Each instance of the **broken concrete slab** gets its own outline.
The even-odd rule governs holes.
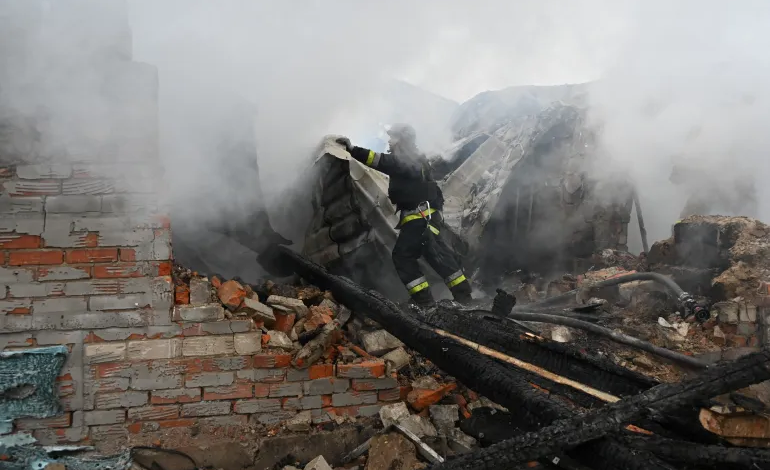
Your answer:
[[[415,446],[405,437],[397,433],[390,433],[372,438],[370,445],[369,456],[366,465],[365,470],[412,470],[415,465],[419,462],[417,458]]]
[[[274,330],[269,330],[268,333],[269,336],[268,347],[273,347],[283,349],[289,351],[294,350],[295,348],[294,344],[290,338],[284,333],[280,331]]]
[[[431,419],[437,430],[441,433],[446,435],[450,429],[454,429],[456,421],[459,421],[459,406],[455,404],[456,405],[433,405],[429,407],[429,411]]]
[[[392,351],[391,351],[383,356],[382,357],[385,362],[389,364],[392,369],[397,371],[401,369],[410,363],[412,358],[406,351],[403,347],[400,347]]]
[[[472,437],[462,432],[460,429],[452,428],[447,432],[447,439],[450,449],[457,454],[460,454],[472,452],[477,446],[477,441]]]
[[[438,435],[437,429],[429,419],[419,415],[411,415],[397,423],[402,427],[408,430],[420,438],[429,437],[434,437]]]
[[[286,308],[295,313],[298,319],[304,318],[309,312],[309,310],[301,300],[297,299],[273,295],[268,297],[266,302],[269,306],[274,307],[278,306]]]
[[[310,462],[304,467],[304,470],[333,470],[331,466],[328,464],[323,456],[318,456]]]
[[[258,299],[252,298],[245,298],[241,307],[240,307],[239,312],[243,312],[252,317],[257,321],[263,322],[266,327],[271,328],[276,325],[276,316],[275,316],[272,308],[267,305],[261,303]]]
[[[370,354],[377,356],[381,356],[397,348],[405,346],[404,344],[394,336],[382,328],[381,330],[365,333],[361,337],[361,343],[365,350]]]
[[[309,410],[298,413],[294,418],[292,418],[286,422],[286,428],[291,431],[296,432],[305,432],[311,429],[312,416],[312,412]]]
[[[379,410],[379,415],[383,425],[386,428],[391,425],[396,424],[409,417],[410,413],[405,403],[401,402],[384,406]]]
[[[417,379],[412,382],[411,385],[413,389],[427,389],[434,390],[439,388],[440,384],[436,380],[436,379],[431,376],[425,376]]]

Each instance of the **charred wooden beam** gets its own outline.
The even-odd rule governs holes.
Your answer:
[[[324,268],[287,249],[281,248],[285,262],[304,278],[322,288],[331,290],[335,297],[355,311],[363,313],[379,323],[408,346],[431,360],[434,364],[477,392],[515,411],[520,422],[525,424],[525,430],[536,430],[556,421],[576,416],[575,412],[562,402],[532,387],[523,376],[498,361],[483,355],[451,339],[443,337],[414,316],[405,314],[393,303],[376,292],[365,290],[346,278],[329,274]],[[674,468],[652,455],[629,450],[609,437],[585,444],[573,452],[581,463],[595,469],[661,470]],[[487,459],[487,454],[478,455],[462,462],[466,466],[456,468],[478,469],[487,468],[527,468],[510,455],[499,461]],[[558,448],[553,454],[563,453]]]
[[[660,385],[633,397],[606,406],[598,410],[576,418],[561,420],[543,429],[520,436],[475,453],[480,455],[462,456],[435,468],[444,470],[469,468],[468,463],[482,457],[484,461],[506,462],[512,464],[534,460],[557,450],[569,449],[619,430],[627,423],[653,413],[663,413],[676,410],[695,401],[712,397],[770,379],[770,351],[760,351],[732,362],[715,366],[695,378],[679,383]]]
[[[770,469],[770,450],[766,449],[744,448],[694,444],[690,442],[663,438],[655,436],[641,436],[629,435],[621,438],[621,442],[632,448],[651,452],[666,460],[674,462],[700,466],[721,467],[725,465],[733,465],[737,468],[748,469]]]

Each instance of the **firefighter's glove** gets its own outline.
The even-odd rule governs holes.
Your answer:
[[[347,151],[350,152],[353,148],[351,141],[346,137],[340,137],[336,139],[336,142],[341,145],[344,146]]]

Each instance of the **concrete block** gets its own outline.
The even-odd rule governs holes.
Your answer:
[[[261,350],[261,340],[262,336],[261,332],[257,332],[253,333],[238,333],[234,334],[234,346],[237,353],[241,355],[247,355],[259,353]]]
[[[758,329],[756,323],[750,323],[742,322],[737,325],[737,334],[745,336],[750,336],[757,333]]]
[[[293,411],[282,410],[274,412],[252,415],[249,419],[249,424],[260,424],[268,426],[274,426],[294,417],[297,413]]]
[[[459,405],[431,405],[429,408],[432,421],[439,433],[446,435],[447,432],[455,427],[455,423],[459,420]]]
[[[235,413],[244,414],[262,413],[278,411],[282,410],[281,400],[275,399],[253,399],[251,400],[239,400],[235,402],[234,409]]]
[[[227,335],[225,334],[253,331],[255,327],[254,323],[250,320],[222,320],[222,321],[199,323],[183,323],[185,330],[186,328],[185,336],[191,336],[208,334],[213,335]],[[199,330],[195,333],[191,333],[190,327]]]
[[[92,280],[85,280],[68,282],[64,283],[63,288],[64,295],[71,296],[100,295],[116,295],[120,292],[121,284],[121,279],[94,279]]]
[[[184,338],[183,343],[183,356],[203,356],[235,354],[234,340],[232,335],[212,336]]]
[[[149,323],[144,315],[144,312],[136,311],[123,311],[119,312],[108,312],[70,313],[64,316],[59,312],[38,314],[37,312],[33,313],[33,324],[36,329],[59,329],[68,330],[91,329],[114,328],[129,328],[145,326]]]
[[[204,402],[185,404],[182,405],[182,411],[181,415],[185,417],[228,415],[231,411],[231,403],[228,401],[213,401],[211,402]]]
[[[288,336],[284,333],[280,331],[274,330],[269,330],[267,334],[271,337],[268,342],[268,346],[274,348],[279,348],[287,351],[291,351],[295,349],[295,345]]]
[[[382,406],[383,405],[375,404],[377,405],[372,405],[360,406],[358,409],[357,416],[362,417],[370,417],[377,416]]]
[[[276,318],[272,308],[264,304],[253,298],[245,298],[239,310],[254,318],[257,321],[262,321],[266,327],[271,328],[276,324]]]
[[[41,281],[59,281],[85,279],[90,277],[89,272],[85,269],[66,266],[60,266],[58,267],[51,267],[41,268],[39,271],[39,275],[38,279]]]
[[[22,310],[29,311],[32,305],[32,301],[29,299],[12,299],[10,300],[0,301],[0,314],[7,314],[11,312],[18,313]],[[6,286],[2,286],[3,288]]]
[[[286,371],[283,369],[263,369],[259,368],[257,369],[238,370],[237,374],[238,378],[258,382],[269,383],[282,382],[285,378]]]
[[[289,431],[296,432],[305,432],[310,431],[312,419],[312,413],[309,411],[304,411],[299,413],[295,416],[286,421],[286,427]]]
[[[720,323],[734,324],[739,322],[740,314],[740,306],[738,303],[730,301],[716,302],[712,307],[718,317]]]
[[[143,340],[139,341],[129,341],[127,347],[127,360],[141,360],[164,359],[180,357],[182,352],[182,338],[175,338],[173,339]]]
[[[146,308],[152,305],[151,297],[147,294],[126,294],[124,295],[100,296],[92,296],[89,301],[89,310],[94,311],[127,310]]]
[[[270,389],[269,394],[270,397],[281,397],[302,396],[302,383],[276,383],[270,385]]]
[[[224,309],[221,304],[215,303],[204,305],[175,305],[173,313],[173,321],[196,322],[214,322],[223,320],[225,316],[224,313]]]
[[[234,372],[203,372],[196,374],[189,374],[185,382],[185,387],[189,388],[196,387],[210,387],[231,385],[234,381]]]
[[[190,303],[193,305],[201,305],[210,303],[212,301],[211,288],[210,282],[196,278],[190,279]]]
[[[127,231],[131,229],[129,218],[110,216],[94,215],[92,216],[81,216],[72,218],[73,227],[72,231],[79,232],[83,231],[90,232],[116,232]]]
[[[34,274],[34,269],[18,268],[6,268],[0,267],[0,283],[10,284],[11,283],[26,283],[33,282]],[[56,280],[54,279],[40,279],[43,280]]]
[[[297,369],[291,368],[287,370],[286,379],[289,382],[297,382],[306,381],[310,380],[310,369]]]
[[[401,341],[383,329],[363,334],[361,338],[362,345],[367,352],[376,356],[380,356],[405,345]]]
[[[150,402],[154,404],[188,403],[201,401],[201,391],[199,388],[189,389],[177,389],[152,391]]]
[[[324,407],[324,399],[320,396],[305,396],[298,399],[299,409],[304,410],[318,409]]]
[[[95,344],[89,344],[85,345],[85,360],[86,364],[91,364],[113,362],[118,362],[126,359],[126,343],[97,343]]]
[[[304,318],[308,314],[309,310],[301,300],[285,297],[270,295],[267,300],[266,303],[271,306],[281,306],[289,309],[297,315],[297,319]]]
[[[34,213],[20,213],[10,217],[4,217],[0,218],[0,233],[6,233],[15,232],[19,234],[38,235],[42,235],[46,224],[46,219],[42,214]]]
[[[100,393],[95,395],[95,407],[98,409],[103,409],[126,408],[148,405],[148,392],[144,391],[125,391],[127,392],[107,393]]]
[[[742,303],[740,307],[739,318],[741,322],[747,322],[756,323],[757,319],[757,306],[745,303]]]
[[[405,403],[400,402],[394,404],[383,406],[379,413],[381,421],[384,427],[399,423],[410,416],[410,413]]]
[[[23,297],[43,297],[62,294],[64,288],[64,284],[59,282],[53,283],[33,283],[11,284],[8,285],[8,294],[12,297],[20,298]]]
[[[82,313],[87,311],[87,302],[85,298],[51,298],[53,299],[34,300],[32,305],[35,313]]]
[[[346,379],[332,378],[323,378],[302,383],[304,395],[328,395],[336,393],[344,393],[350,388],[350,380]]]
[[[18,165],[16,168],[16,174],[21,179],[35,180],[36,179],[66,179],[72,177],[73,169],[71,164],[52,164],[46,163],[43,164]]]
[[[384,355],[382,358],[386,363],[389,363],[392,369],[397,371],[408,365],[411,360],[411,356],[408,354],[404,348],[398,348]]]
[[[175,419],[179,417],[179,409],[177,405],[163,405],[159,406],[146,406],[138,408],[128,409],[128,419],[132,420],[147,421],[155,421],[169,419]]]
[[[85,338],[86,333],[82,331],[38,331],[34,333],[34,335],[36,341],[39,346],[65,344],[71,344],[82,343],[84,336]]]
[[[353,379],[351,385],[353,390],[360,391],[366,391],[383,390],[397,388],[399,385],[397,380],[391,377],[384,377],[386,378],[372,379]]]
[[[360,392],[351,391],[343,393],[336,393],[332,395],[332,405],[335,407],[341,407],[358,405],[373,404],[377,403],[377,394],[370,392]]]
[[[175,389],[183,387],[183,375],[163,375],[151,372],[145,375],[137,376],[131,378],[131,388],[135,390],[144,390],[151,391],[167,389]]]
[[[45,210],[49,213],[73,213],[100,212],[102,205],[102,199],[98,196],[48,196],[45,202]]]
[[[9,347],[29,347],[29,342],[33,337],[31,332],[19,333],[7,333],[3,332],[3,334],[0,334],[0,351],[1,351]]]
[[[0,214],[7,215],[11,215],[35,213],[42,213],[43,209],[44,199],[41,197],[15,197],[13,198],[5,196],[7,197],[0,197]]]
[[[115,192],[115,185],[114,181],[105,179],[104,180],[96,179],[73,179],[62,182],[62,194],[67,195],[100,195],[111,194]]]
[[[122,194],[110,194],[102,196],[102,203],[101,212],[125,213],[148,212],[154,212],[157,208],[157,201],[158,197],[156,195]]]
[[[99,233],[99,242],[100,246],[121,246],[134,247],[149,243],[151,243],[154,239],[154,231],[151,229],[130,229],[132,230],[120,231],[104,231]]]
[[[7,332],[28,331],[34,329],[34,318],[30,318],[30,315],[4,315],[0,317],[0,331]]]
[[[125,410],[120,409],[116,410],[104,410],[88,411],[84,412],[84,416],[85,424],[88,426],[116,424],[125,422]]]

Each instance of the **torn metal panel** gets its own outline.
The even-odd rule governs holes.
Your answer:
[[[39,418],[45,418],[57,415],[61,411],[55,382],[66,359],[69,350],[64,346],[52,346],[48,347],[0,352],[0,421],[24,417]]]

